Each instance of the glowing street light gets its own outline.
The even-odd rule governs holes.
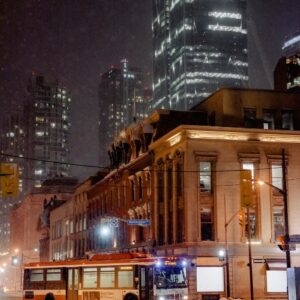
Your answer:
[[[218,252],[218,256],[220,261],[224,261],[226,253],[224,249],[220,249]]]
[[[102,226],[100,229],[100,233],[103,237],[107,237],[110,233],[110,228],[106,225]]]

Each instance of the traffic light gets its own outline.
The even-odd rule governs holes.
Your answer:
[[[4,197],[13,196],[17,196],[18,194],[18,165],[15,163],[1,163],[1,168],[0,173],[2,174],[1,178],[1,182],[2,196]]]
[[[252,178],[251,171],[249,170],[241,170],[240,173],[240,195],[241,207],[253,207],[253,203]]]
[[[239,213],[239,224],[241,227],[241,238],[243,239],[245,236],[245,229],[246,221],[245,216],[246,218],[245,214],[245,210],[246,209],[242,208]]]
[[[277,241],[278,247],[281,249],[279,250],[285,251],[289,250],[289,246],[286,236],[281,235],[277,237]]]

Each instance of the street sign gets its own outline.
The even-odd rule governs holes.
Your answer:
[[[127,223],[129,225],[145,226],[149,226],[150,224],[150,220],[146,219],[130,219],[132,220],[128,220]]]
[[[298,234],[296,235],[289,235],[289,243],[294,244],[300,244],[300,235]]]

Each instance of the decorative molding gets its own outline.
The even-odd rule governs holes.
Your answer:
[[[238,153],[238,158],[239,162],[247,162],[260,163],[260,158],[261,154],[259,153]]]

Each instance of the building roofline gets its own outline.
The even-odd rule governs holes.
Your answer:
[[[279,142],[275,140],[275,136],[280,136],[284,138],[280,142],[283,143],[300,143],[300,130],[273,130],[257,128],[230,127],[213,126],[192,125],[180,125],[172,130],[162,137],[154,142],[149,146],[149,150],[153,150],[155,148],[160,144],[165,141],[170,141],[171,144],[173,139],[179,142],[174,143],[173,145],[181,143],[178,137],[180,134],[180,132],[190,132],[193,137],[196,131],[202,132],[206,132],[208,134],[207,136],[203,135],[202,139],[207,140],[215,140],[214,136],[218,136],[219,134],[220,139],[227,140],[230,142],[234,141],[245,142]],[[244,138],[234,138],[238,135],[243,136],[244,134]],[[194,138],[188,135],[186,135],[190,138]],[[227,131],[228,135],[224,136]]]
[[[214,97],[215,97],[215,95],[222,93],[225,91],[229,91],[236,92],[234,91],[247,92],[261,92],[278,94],[293,95],[299,95],[299,92],[291,91],[281,91],[269,89],[259,89],[237,88],[220,88],[209,96],[203,100],[194,105],[190,110],[194,110],[200,106],[203,103]]]

